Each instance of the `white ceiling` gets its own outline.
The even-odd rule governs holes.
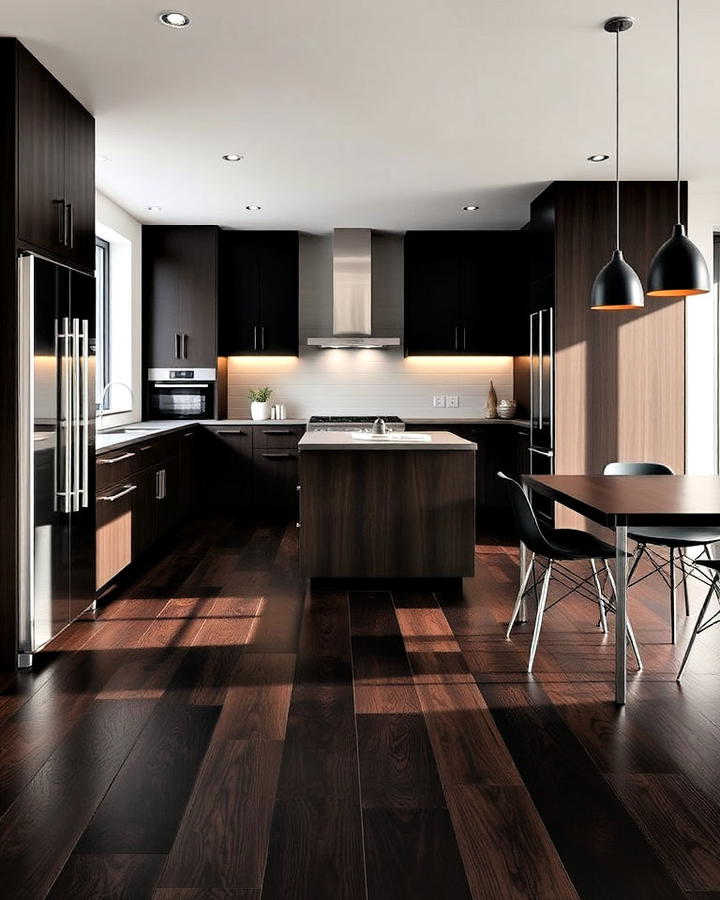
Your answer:
[[[631,179],[674,177],[674,0],[494,0],[178,0],[176,8],[192,16],[192,26],[181,31],[158,24],[159,0],[0,0],[2,32],[19,37],[97,116],[97,150],[110,158],[96,167],[99,188],[143,221],[325,231],[335,226],[366,226],[385,229],[520,226],[527,218],[528,201],[548,180],[612,178],[612,161],[594,165],[584,161],[590,153],[612,152],[614,38],[602,30],[603,20],[619,13],[636,16],[636,27],[620,38],[623,55],[623,176]],[[720,180],[720,68],[717,63],[720,22],[719,0],[684,0],[684,176],[716,183]],[[245,154],[242,163],[226,163],[220,157],[229,151]],[[476,214],[459,211],[467,202],[480,205]],[[261,212],[246,212],[247,204],[261,204]],[[161,205],[161,213],[147,213],[147,205]]]

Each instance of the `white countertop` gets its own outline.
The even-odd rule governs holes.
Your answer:
[[[435,431],[427,432],[431,439],[427,441],[401,440],[373,440],[368,434],[367,439],[353,439],[352,432],[340,431],[330,432],[308,432],[300,439],[298,447],[300,451],[307,450],[417,450],[425,451],[434,450],[477,450],[477,444],[445,431]]]
[[[183,430],[195,425],[212,426],[226,426],[230,427],[239,425],[270,426],[305,426],[305,419],[288,419],[254,420],[250,419],[188,420],[179,421],[169,420],[144,421],[122,426],[110,426],[105,430],[96,432],[96,454],[124,447],[140,441]],[[110,433],[117,429],[119,433]],[[120,433],[119,429],[127,429]]]

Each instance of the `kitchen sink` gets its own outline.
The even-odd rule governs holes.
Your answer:
[[[135,427],[129,426],[127,427],[121,427],[108,429],[104,429],[98,432],[99,435],[128,434],[156,431],[158,429],[147,427]]]

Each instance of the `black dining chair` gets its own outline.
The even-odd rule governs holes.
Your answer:
[[[711,528],[658,526],[633,529],[628,535],[637,545],[628,576],[628,587],[633,581],[633,577],[641,560],[644,555],[652,565],[651,571],[635,580],[635,584],[654,574],[659,573],[669,587],[671,614],[671,642],[676,644],[677,634],[677,579],[676,564],[680,567],[680,582],[684,591],[685,609],[686,615],[690,614],[688,591],[688,579],[697,561],[690,560],[687,567],[683,551],[688,548],[702,548],[709,557],[709,545],[720,540],[720,530]],[[603,471],[604,475],[674,475],[673,469],[663,463],[613,462],[606,465]],[[668,552],[668,560],[653,549],[660,548]]]
[[[615,557],[615,547],[604,542],[587,532],[573,529],[551,529],[539,524],[528,498],[520,484],[501,472],[497,472],[507,489],[514,521],[520,540],[531,553],[530,561],[521,579],[521,584],[506,633],[508,639],[516,621],[523,599],[530,591],[534,591],[537,601],[537,611],[530,648],[528,672],[532,671],[545,611],[571,594],[579,594],[599,606],[601,630],[607,634],[607,612],[615,612],[614,602],[602,591],[600,575],[607,572],[607,580],[615,594],[614,578],[606,560]],[[555,577],[569,590],[547,606],[549,584],[554,571]],[[589,560],[593,572],[585,579],[563,563]],[[638,671],[642,668],[641,657],[631,625],[628,621],[627,632],[637,663]],[[545,560],[545,568],[538,578],[535,567],[539,560]],[[591,594],[587,586],[593,580],[598,595]],[[542,584],[539,596],[536,589],[541,577]],[[533,584],[528,586],[532,574]]]
[[[720,560],[716,559],[708,560],[698,560],[697,565],[706,567],[713,572],[709,589],[704,601],[677,675],[676,681],[680,682],[694,644],[698,635],[714,625],[720,623],[720,608],[706,617],[707,609],[714,594],[720,601]]]

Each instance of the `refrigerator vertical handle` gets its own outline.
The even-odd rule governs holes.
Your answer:
[[[83,319],[81,323],[82,330],[79,335],[81,367],[81,424],[81,444],[79,448],[81,474],[80,487],[80,503],[83,508],[87,508],[89,504],[89,423],[90,419],[89,408],[89,323],[87,319]]]
[[[543,425],[543,414],[544,410],[543,403],[543,370],[544,366],[543,345],[543,310],[538,311],[538,352],[537,356],[538,360],[538,428],[542,429]]]
[[[26,652],[34,646],[33,624],[34,620],[34,552],[33,493],[32,489],[34,462],[33,440],[34,414],[33,383],[34,356],[34,258],[30,255],[20,255],[18,262],[18,292],[17,296],[18,334],[18,369],[17,373],[18,427],[18,467],[17,471],[18,511],[18,665],[25,666],[29,664]],[[56,321],[56,336],[60,330]]]
[[[71,334],[72,346],[71,368],[72,372],[72,439],[71,443],[72,471],[72,511],[78,511],[80,507],[81,475],[81,417],[80,400],[81,396],[80,349],[80,326],[79,319],[73,317]]]
[[[536,359],[534,338],[535,334],[534,321],[538,313],[531,313],[530,318],[530,339],[529,343],[530,349],[530,412],[531,432],[535,425],[535,405],[534,401],[535,391],[535,363]]]
[[[549,377],[549,417],[550,439],[550,445],[554,447],[554,414],[555,410],[554,395],[554,310],[551,308],[547,311],[549,319],[549,345],[547,351],[548,355]]]
[[[63,346],[63,351],[60,356],[62,417],[60,431],[64,438],[62,442],[63,450],[63,457],[62,464],[63,474],[62,485],[63,489],[60,493],[62,500],[62,512],[71,512],[72,481],[72,469],[71,450],[72,446],[71,425],[72,418],[71,409],[71,378],[70,325],[68,317],[63,317],[61,321],[61,331],[60,336]]]

